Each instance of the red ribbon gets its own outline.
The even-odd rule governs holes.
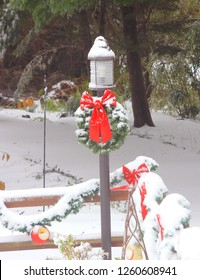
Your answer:
[[[147,193],[145,183],[143,183],[139,189],[141,198],[141,208],[143,221],[146,217],[146,216],[148,213],[147,207],[144,205],[144,200]]]
[[[100,139],[104,144],[112,138],[112,134],[109,123],[108,117],[105,110],[103,106],[108,105],[112,106],[116,106],[116,98],[113,92],[112,91],[107,89],[101,98],[95,100],[88,92],[84,92],[82,96],[80,101],[80,105],[82,110],[85,108],[93,108],[92,114],[91,116],[90,123],[89,138],[94,141],[98,143],[100,142]]]
[[[164,238],[164,229],[161,224],[160,217],[160,215],[158,214],[156,215],[158,223],[161,236],[161,240],[165,239]]]
[[[125,166],[123,166],[123,171],[124,177],[129,184],[133,184],[134,185],[139,182],[138,181],[141,176],[144,172],[149,172],[149,170],[146,164],[144,163],[142,164],[138,167],[139,168],[133,170],[132,172]]]
[[[110,190],[113,191],[127,190],[131,189],[129,185],[122,185],[124,186],[119,186],[111,187]]]

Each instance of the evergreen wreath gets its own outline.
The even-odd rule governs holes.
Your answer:
[[[109,101],[107,97],[107,99],[102,106],[108,118],[109,123],[112,136],[109,140],[103,143],[103,141],[93,141],[90,137],[90,131],[89,133],[91,122],[91,118],[93,113],[94,107],[80,106],[75,113],[77,126],[78,128],[76,131],[77,138],[79,143],[83,144],[87,147],[94,153],[108,153],[115,150],[119,149],[123,145],[124,141],[130,130],[129,125],[128,116],[127,118],[126,112],[122,105],[115,100],[115,105],[113,106],[112,102],[115,97],[113,93],[109,90],[107,90],[103,93],[107,95],[112,94],[112,95]],[[86,95],[90,98],[90,102],[92,101],[94,105],[102,102],[102,97],[91,97],[87,92],[83,92],[82,99]],[[98,125],[98,119],[97,122]]]

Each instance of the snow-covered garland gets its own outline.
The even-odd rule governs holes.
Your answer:
[[[85,197],[92,196],[96,195],[98,193],[100,184],[99,179],[91,179],[89,181],[72,186],[68,187],[61,187],[45,189],[38,189],[11,191],[4,191],[0,192],[0,221],[4,226],[10,230],[22,232],[29,234],[32,230],[35,225],[43,225],[50,226],[52,222],[56,221],[60,222],[69,215],[78,213],[83,205]],[[54,206],[42,213],[34,215],[20,215],[10,210],[5,206],[4,202],[9,201],[14,197],[22,197],[22,192],[24,191],[23,197],[39,196],[44,195],[42,196],[53,194],[59,195],[64,195]],[[130,170],[137,168],[140,164],[145,163],[150,170],[154,170],[159,166],[152,158],[141,156],[126,165]],[[123,181],[124,177],[122,167],[110,174],[110,186],[112,187],[119,183]]]
[[[107,89],[104,93],[102,97],[92,97],[88,92],[84,92],[81,98],[80,102],[80,106],[75,113],[78,130],[77,128],[76,133],[79,143],[83,144],[90,149],[93,153],[107,153],[119,149],[123,144],[126,136],[128,135],[130,128],[129,129],[128,118],[126,112],[122,105],[117,102],[113,92]]]
[[[182,195],[175,193],[168,193],[168,190],[162,179],[158,174],[151,172],[147,172],[142,175],[135,186],[135,189],[132,195],[132,204],[135,205],[135,211],[137,215],[132,211],[133,215],[129,215],[129,221],[127,225],[128,226],[129,234],[125,248],[125,259],[133,260],[144,259],[181,259],[183,256],[180,250],[180,237],[184,231],[188,231],[191,216],[189,207],[190,205],[189,201]],[[135,221],[135,217],[138,218],[138,223],[140,227],[137,227],[133,221]],[[128,211],[132,208],[129,206]]]

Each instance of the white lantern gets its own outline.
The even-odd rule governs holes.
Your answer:
[[[92,90],[104,89],[109,88],[114,88],[114,62],[115,56],[114,52],[110,49],[105,38],[101,36],[100,36],[95,39],[94,44],[91,49],[88,55],[88,59],[90,60],[90,79],[89,88]]]

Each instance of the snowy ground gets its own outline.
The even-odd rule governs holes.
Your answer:
[[[133,160],[138,156],[143,155],[153,158],[159,165],[157,172],[163,179],[170,192],[176,192],[181,194],[187,198],[190,202],[192,215],[191,226],[200,226],[200,208],[199,204],[200,192],[200,174],[199,170],[200,162],[200,123],[189,120],[178,120],[161,112],[153,112],[152,115],[156,128],[145,127],[138,129],[133,129],[131,133],[127,138],[124,146],[119,150],[110,154],[110,172]],[[0,150],[8,152],[11,157],[8,162],[0,161],[0,179],[5,182],[7,190],[43,187],[42,179],[43,157],[43,122],[36,120],[43,115],[34,113],[28,113],[31,119],[21,118],[28,112],[17,110],[8,110],[4,109],[0,111],[0,135],[1,141]],[[99,174],[98,161],[98,156],[93,154],[83,146],[77,143],[75,132],[75,121],[73,117],[61,118],[56,114],[48,114],[47,130],[46,161],[48,165],[48,169],[51,170],[55,167],[67,173],[74,175],[77,179],[82,178],[84,181],[93,178],[98,178]],[[67,225],[67,233],[73,233],[80,234],[84,232],[91,233],[98,233],[100,229],[99,207],[97,206],[91,210],[91,206],[87,206],[81,210],[79,214],[69,217]],[[66,177],[56,172],[52,172],[47,175],[46,182],[46,187],[66,185]],[[121,232],[124,221],[124,215],[114,209],[112,211],[112,230],[115,232]],[[38,249],[30,254],[17,253],[17,258],[30,258],[37,259],[56,254],[53,250],[38,253]],[[5,259],[16,259],[16,253],[13,252],[9,253],[0,253],[0,258]],[[0,238],[11,233],[9,233],[0,227]]]

